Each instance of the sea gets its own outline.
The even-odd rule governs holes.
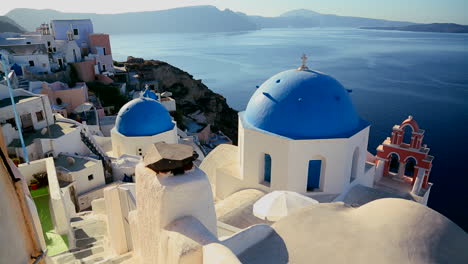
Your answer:
[[[371,129],[368,150],[375,155],[377,146],[390,136],[393,125],[399,124],[411,114],[425,132],[424,142],[430,149],[430,155],[435,156],[430,181],[434,184],[431,191],[429,206],[449,218],[468,231],[468,40],[468,34],[427,33],[335,28],[288,29],[268,29],[244,32],[212,33],[111,35],[113,58],[122,62],[129,56],[165,61],[193,75],[195,79],[200,79],[212,90],[224,96],[230,106],[242,112],[256,88],[275,73],[301,66],[301,55],[307,54],[309,68],[329,74],[338,80],[348,89],[352,89],[351,97],[360,116],[371,123]]]

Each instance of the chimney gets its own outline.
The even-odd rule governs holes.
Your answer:
[[[191,146],[182,144],[168,144],[164,142],[159,142],[152,145],[149,149],[145,155],[143,159],[145,166],[160,175],[170,175],[174,176],[181,175],[193,168],[193,161],[197,159],[198,155]]]
[[[212,190],[207,175],[192,163],[198,157],[190,145],[176,144],[168,144],[161,142],[152,145],[149,150],[144,156],[143,160],[136,168],[136,205],[137,210],[132,225],[136,227],[136,240],[134,244],[135,254],[143,263],[167,263],[174,252],[165,249],[179,246],[171,243],[168,247],[166,227],[172,223],[185,217],[191,217],[197,219],[212,235],[217,236],[217,223]]]

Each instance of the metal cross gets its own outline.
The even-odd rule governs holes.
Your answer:
[[[306,54],[303,54],[302,58],[301,56],[302,62],[302,67],[307,67],[306,64],[307,64],[308,56],[307,58]]]
[[[303,55],[301,58],[302,60],[302,64],[298,69],[298,70],[305,71],[309,70],[309,69],[306,64],[307,64],[308,57],[304,54]]]

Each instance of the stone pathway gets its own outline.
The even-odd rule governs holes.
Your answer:
[[[74,233],[76,247],[60,254],[50,257],[51,263],[56,264],[132,264],[132,254],[130,253],[119,256],[113,256],[109,249],[107,237],[107,224],[105,220],[88,212],[89,213],[82,213],[71,219],[72,232]]]

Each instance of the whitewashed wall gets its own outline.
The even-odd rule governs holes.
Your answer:
[[[215,189],[217,198],[223,198],[239,190],[247,188],[253,188],[265,191],[280,190],[288,190],[309,195],[309,196],[327,194],[339,194],[345,191],[353,184],[360,184],[372,186],[372,180],[367,179],[364,173],[367,151],[369,128],[364,129],[349,138],[309,140],[293,140],[280,136],[261,131],[254,128],[244,128],[241,113],[239,125],[239,152],[236,156],[222,157],[230,160],[231,165],[220,167],[215,170]],[[307,192],[308,168],[310,160],[322,160],[322,164],[319,189],[312,192]],[[264,182],[264,154],[269,154],[271,158],[271,183]],[[356,180],[350,181],[353,169],[353,157],[356,152],[355,169]],[[235,166],[239,168],[239,174],[236,174]],[[201,167],[212,167],[203,163]],[[215,160],[208,156],[206,160]],[[209,172],[213,175],[213,167]]]
[[[81,140],[80,130],[78,128],[58,138],[52,140],[52,142],[54,157],[61,153],[72,154],[78,153],[80,155],[86,155],[90,153],[88,148],[84,144]],[[46,153],[52,150],[48,139],[44,138],[46,139],[41,139],[42,153]]]
[[[94,162],[94,164],[79,171],[70,171],[69,173],[73,179],[76,190],[76,193],[78,196],[90,191],[96,189],[105,185],[105,181],[104,172],[103,168],[102,161],[89,158],[84,158],[90,160]],[[92,180],[87,179],[89,175],[94,175]]]
[[[31,114],[32,121],[34,129],[37,130],[41,129],[47,126],[46,114],[50,124],[54,123],[53,122],[53,117],[49,102],[47,97],[43,96],[38,96],[27,101],[18,103],[16,104],[16,108],[19,116],[26,114]],[[14,117],[13,107],[11,105],[9,106],[0,108],[0,121],[5,121]],[[44,119],[41,121],[37,120],[36,112],[38,112],[42,110]],[[44,106],[43,104],[42,100],[44,102]]]
[[[161,133],[153,136],[145,137],[127,137],[119,133],[115,128],[111,130],[111,134],[113,153],[116,158],[124,154],[132,155],[136,156],[140,156],[139,153],[143,155],[147,152],[149,147],[153,144],[159,142],[165,142],[169,144],[174,144],[178,143],[177,132],[177,126],[174,121],[174,127],[172,130]],[[143,150],[140,153],[139,149]]]
[[[45,72],[50,73],[50,64],[49,59],[47,54],[38,54],[36,55],[13,56],[11,54],[9,59],[10,65],[15,64],[15,63],[21,66],[26,66],[29,72],[36,73]],[[30,67],[29,61],[34,61],[34,66]]]
[[[100,70],[103,71],[103,65],[105,65],[106,71],[111,72],[113,72],[113,62],[112,55],[99,55],[95,57],[96,59],[96,66],[99,62],[101,66]]]
[[[67,41],[63,50],[65,54],[65,62],[68,63],[78,62],[81,61],[81,49],[80,49],[75,41]],[[75,57],[73,51],[74,50],[75,50],[76,58],[77,59],[75,62]]]
[[[195,218],[202,224],[216,237],[217,232],[217,228],[213,197],[208,179],[205,173],[197,168],[183,175],[179,175],[176,177],[158,177],[155,172],[145,167],[142,162],[136,168],[137,176],[136,189],[137,211],[137,233],[134,253],[140,257],[142,263],[163,263],[169,253],[167,240],[164,240],[162,236],[164,228],[174,221],[186,216],[191,216]],[[180,248],[173,248],[172,251],[182,250],[184,246],[179,244]]]
[[[173,112],[176,111],[176,101],[174,99],[170,98],[165,98],[165,100],[161,100],[159,101],[169,112]]]
[[[122,185],[110,187],[104,190],[104,194],[106,206],[106,213],[108,221],[109,239],[114,252],[120,255],[130,251],[133,249],[133,244],[131,230],[129,223],[129,212],[136,210],[135,184],[122,184]]]
[[[18,135],[18,131],[15,129],[14,129],[12,125],[8,123],[5,124],[1,126],[2,132],[4,139],[5,145],[8,146],[14,139],[19,137]]]
[[[20,165],[18,169],[21,173],[27,179],[31,179],[33,174],[41,172],[47,171],[49,188],[50,202],[50,211],[54,221],[53,220],[55,231],[59,234],[70,234],[70,225],[69,221],[70,217],[70,213],[68,212],[67,207],[60,188],[57,177],[53,158],[47,158],[39,160],[30,162],[29,164],[25,163]]]

